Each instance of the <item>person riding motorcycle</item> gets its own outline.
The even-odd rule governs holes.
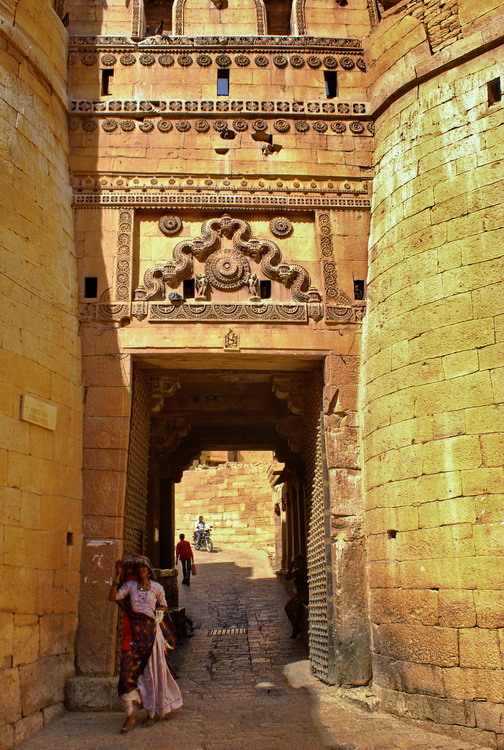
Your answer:
[[[195,533],[195,540],[196,546],[200,546],[203,533],[205,530],[210,528],[206,524],[202,515],[201,515],[196,522],[194,527]]]

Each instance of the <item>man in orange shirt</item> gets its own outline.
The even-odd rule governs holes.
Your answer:
[[[180,559],[182,566],[182,571],[183,575],[182,584],[189,586],[190,584],[190,577],[192,564],[194,561],[193,551],[189,542],[185,540],[185,536],[182,532],[179,536],[180,541],[178,543],[176,547],[176,565]]]

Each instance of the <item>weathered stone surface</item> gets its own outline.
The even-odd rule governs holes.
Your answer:
[[[14,646],[12,651],[14,659],[14,666],[16,666],[33,662],[38,658],[40,651],[40,641],[39,618],[35,615],[16,615],[14,619]]]
[[[15,726],[15,745],[20,745],[23,741],[42,728],[44,724],[42,711],[39,711],[19,720]]]
[[[64,686],[67,673],[67,669],[64,657],[60,655],[40,657],[34,664],[21,666],[19,670],[21,687],[23,716],[27,716],[48,706],[62,701],[64,696]]]
[[[121,705],[117,693],[117,679],[112,677],[84,677],[76,676],[67,681],[65,693],[65,704],[68,710],[73,711],[90,711],[121,710]]]
[[[12,723],[17,721],[22,715],[21,698],[21,690],[19,672],[17,669],[6,669],[1,672],[0,676],[2,688],[2,701],[0,705],[0,717],[3,723]]]

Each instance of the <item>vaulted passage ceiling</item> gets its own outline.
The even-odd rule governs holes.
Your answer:
[[[151,455],[159,464],[161,475],[176,480],[202,450],[274,450],[278,458],[293,466],[300,464],[303,447],[304,422],[303,418],[305,394],[310,385],[310,373],[294,373],[263,371],[156,371],[150,369],[147,373],[152,389]]]

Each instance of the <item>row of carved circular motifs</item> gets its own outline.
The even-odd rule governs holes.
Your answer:
[[[69,107],[71,112],[143,112],[148,113],[169,112],[196,112],[200,110],[204,112],[257,112],[270,113],[274,112],[289,113],[287,112],[314,114],[320,113],[331,114],[366,114],[366,104],[361,102],[317,102],[311,101],[307,102],[295,101],[290,102],[246,100],[217,101],[209,100],[190,100],[186,101],[176,100],[161,101],[133,100],[111,100],[107,102],[84,100],[71,100]]]
[[[174,214],[168,214],[163,216],[159,220],[158,225],[162,233],[168,236],[173,236],[179,233],[182,228],[182,221],[180,217]],[[270,230],[275,236],[283,238],[290,236],[293,230],[292,222],[286,217],[277,217],[269,222]]]
[[[218,54],[214,58],[206,53],[194,55],[183,53],[175,56],[168,53],[157,54],[143,53],[137,56],[132,53],[123,53],[118,56],[112,53],[105,53],[100,58],[101,64],[107,67],[111,67],[119,61],[124,67],[134,65],[137,61],[144,66],[149,67],[158,62],[161,66],[170,67],[176,63],[182,67],[189,67],[195,62],[202,67],[207,67],[215,63],[218,67],[228,68],[234,63],[240,67],[247,67],[252,62],[259,67],[267,67],[270,63],[270,57],[264,54],[257,55],[252,58],[242,53],[236,55],[232,58],[226,54]],[[340,67],[346,70],[351,70],[355,67],[364,71],[366,67],[363,57],[343,56],[338,58],[332,54],[326,56],[293,54],[288,56],[283,54],[275,54],[271,59],[273,64],[279,68],[286,68],[289,64],[295,68],[302,68],[306,65],[314,70],[322,67],[333,69]],[[81,62],[88,67],[98,63],[98,55],[92,52],[88,52],[81,55]],[[74,55],[70,59],[70,64],[75,64],[78,58]]]
[[[146,119],[142,120],[106,118],[102,122],[102,129],[106,132],[111,133],[119,129],[128,132],[133,131],[137,127],[145,133],[150,133],[156,128],[161,132],[171,132],[174,126],[179,132],[188,132],[193,126],[197,133],[207,133],[212,127],[215,131],[222,132],[231,128],[238,132],[243,132],[249,129],[249,122],[244,119],[237,119],[228,124],[227,120],[219,119],[215,120],[211,123],[204,119],[198,119],[193,122],[185,119],[176,120],[174,125],[170,119],[159,119],[155,125],[153,120]],[[319,133],[333,132],[337,134],[342,134],[348,131],[353,134],[374,133],[374,126],[372,122],[365,123],[358,121],[349,122],[318,120],[311,122],[304,120],[293,120],[293,129],[299,133],[305,133],[312,129]],[[291,129],[291,123],[285,119],[278,119],[272,122],[275,130],[280,133],[288,133]],[[252,129],[257,132],[263,132],[268,130],[269,121],[261,119],[252,120]],[[92,132],[98,128],[96,119],[87,119],[82,122],[83,131]],[[75,120],[70,124],[71,130],[77,130],[79,121]]]

